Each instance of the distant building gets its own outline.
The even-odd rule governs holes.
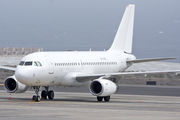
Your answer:
[[[14,48],[7,47],[3,47],[1,48],[0,49],[0,57],[16,56],[24,56],[31,53],[43,51],[43,48],[28,48],[22,47],[24,48],[20,48],[12,47]]]

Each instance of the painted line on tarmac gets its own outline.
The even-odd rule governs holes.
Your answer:
[[[0,84],[2,86],[5,84]]]

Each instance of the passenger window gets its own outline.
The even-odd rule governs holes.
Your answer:
[[[32,61],[28,62],[25,62],[25,66],[32,66]]]
[[[19,64],[19,65],[23,66],[25,62],[23,61],[22,60]]]

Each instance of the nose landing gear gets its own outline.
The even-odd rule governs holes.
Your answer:
[[[33,87],[35,90],[36,95],[33,96],[32,99],[33,100],[37,102],[41,101],[40,100],[40,96],[38,95],[40,87],[41,86],[35,86]]]

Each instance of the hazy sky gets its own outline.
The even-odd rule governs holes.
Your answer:
[[[111,46],[118,27],[127,4],[131,3],[136,5],[135,16],[133,47],[133,54],[138,58],[157,57],[180,56],[180,6],[179,8],[180,0],[116,0],[52,0],[0,0],[0,47],[41,47],[45,50],[88,50],[92,47],[92,50],[107,50]],[[180,62],[179,58],[175,62]]]

